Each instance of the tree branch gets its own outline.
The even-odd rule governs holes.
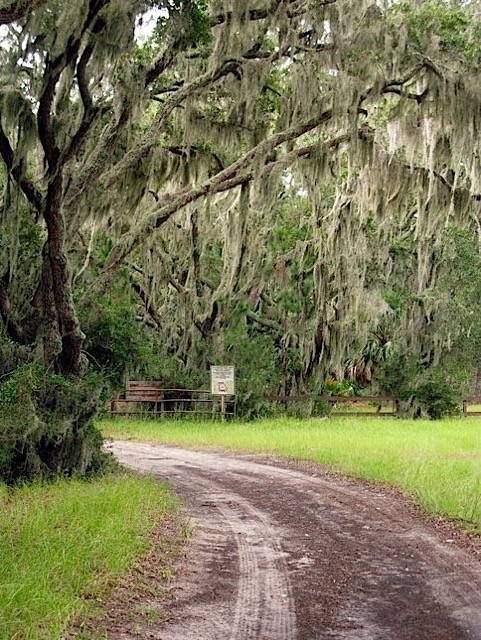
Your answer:
[[[52,125],[52,106],[55,95],[56,86],[64,67],[66,63],[62,63],[61,57],[56,60],[47,62],[44,78],[44,84],[39,99],[39,106],[37,116],[37,121],[39,138],[47,161],[50,169],[53,173],[56,167],[57,161],[60,155],[60,151],[56,144],[55,137]]]
[[[93,53],[94,47],[93,45],[88,45],[84,50],[77,64],[77,81],[84,109],[84,113],[88,113],[92,107],[92,99],[88,87],[88,81],[86,75],[86,69]]]
[[[162,54],[145,73],[145,79],[144,84],[145,88],[149,87],[163,73],[170,67],[175,60],[176,55],[181,49],[185,39],[184,35],[182,33]]]
[[[35,187],[32,182],[25,178],[21,167],[15,163],[15,155],[8,138],[0,122],[0,153],[9,173],[21,189],[27,199],[35,208],[39,213],[41,212],[42,202],[42,195]]]
[[[129,277],[132,289],[136,292],[143,304],[147,312],[154,322],[158,329],[162,329],[163,324],[162,319],[158,313],[151,300],[150,297],[140,284],[136,281],[131,274]]]
[[[269,8],[263,9],[251,9],[247,12],[246,19],[249,21],[256,21],[263,20],[275,14],[283,5],[287,6],[296,4],[299,0],[273,0]],[[227,11],[227,12],[213,16],[210,20],[210,26],[215,27],[224,24],[230,24],[234,16],[233,11]],[[287,10],[287,17],[290,18],[298,17],[305,14],[306,10],[305,6],[297,9]],[[318,6],[326,6],[334,4],[338,1],[336,0],[319,0]]]
[[[88,157],[88,162],[85,166],[78,169],[75,174],[72,183],[69,187],[65,200],[65,209],[75,209],[78,205],[85,191],[89,189],[93,181],[101,176],[110,160],[110,156],[118,140],[122,134],[129,121],[131,105],[124,103],[120,112],[115,120],[108,123],[100,135],[100,139],[92,154]],[[104,110],[108,110],[107,106]]]
[[[14,0],[5,6],[0,8],[0,25],[4,25],[13,23],[25,17],[34,10],[46,2],[46,0]]]
[[[193,96],[199,91],[216,82],[220,79],[238,70],[242,66],[242,61],[234,60],[227,60],[219,67],[200,76],[191,82],[181,87],[171,96],[166,100],[155,121],[141,143],[134,149],[125,155],[120,162],[105,174],[106,187],[112,186],[113,180],[117,179],[119,175],[127,171],[132,167],[137,165],[141,158],[149,155],[150,151],[156,144],[156,135],[161,131],[172,111],[188,98]]]
[[[283,335],[284,330],[280,324],[272,320],[262,317],[256,313],[250,310],[246,311],[246,317],[251,320],[262,326],[270,329],[274,331],[279,335]]]
[[[220,310],[218,301],[214,300],[212,304],[211,310],[209,314],[202,320],[194,319],[194,324],[200,333],[202,334],[203,338],[208,338],[213,328],[216,319],[217,319]]]
[[[77,35],[69,40],[66,49],[53,60],[47,60],[42,90],[39,97],[39,105],[37,117],[39,138],[51,173],[53,173],[73,156],[80,146],[88,131],[96,113],[92,114],[91,101],[85,77],[86,67],[93,51],[92,45],[86,47],[77,65],[77,77],[79,89],[84,107],[84,117],[77,133],[73,138],[67,150],[62,155],[56,142],[54,133],[52,107],[58,82],[64,70],[70,65],[74,64],[79,52],[81,41],[86,31],[96,20],[100,12],[111,0],[90,0],[88,13],[82,26]],[[94,24],[93,30],[102,29]]]
[[[247,180],[239,180],[239,172],[248,166],[261,156],[268,153],[285,142],[291,141],[329,121],[332,116],[332,110],[327,110],[318,116],[302,124],[273,135],[252,148],[238,160],[203,184],[170,197],[167,202],[163,199],[159,201],[159,205],[130,231],[122,236],[112,250],[105,264],[104,274],[101,278],[104,282],[102,288],[107,287],[115,271],[133,250],[137,246],[147,238],[151,232],[161,226],[177,211],[200,198],[224,189],[225,185],[232,181],[234,186],[241,184]],[[112,275],[107,275],[110,271]]]

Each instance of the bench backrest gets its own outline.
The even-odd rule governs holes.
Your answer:
[[[162,386],[162,382],[156,381],[127,381],[126,388],[125,399],[130,401],[147,402],[156,402],[161,401],[165,398],[161,390]]]

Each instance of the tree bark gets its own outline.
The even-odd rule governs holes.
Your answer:
[[[8,290],[6,284],[0,280],[0,314],[8,335],[13,341],[21,344],[25,344],[25,336],[23,330],[14,317],[12,312]]]
[[[65,227],[61,207],[63,184],[62,174],[58,172],[56,176],[51,182],[48,189],[44,214],[48,234],[47,243],[47,252],[45,256],[48,260],[51,276],[50,282],[60,342],[60,350],[56,359],[56,367],[61,374],[68,376],[74,376],[79,374],[81,370],[81,353],[83,337],[73,304],[72,296],[70,271],[65,251]]]

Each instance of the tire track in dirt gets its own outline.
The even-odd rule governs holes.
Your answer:
[[[216,505],[223,517],[225,523],[237,534],[236,538],[239,561],[239,584],[235,615],[231,639],[243,638],[247,640],[272,637],[281,640],[288,640],[295,637],[295,619],[289,585],[287,566],[284,555],[280,548],[279,538],[274,528],[266,520],[262,513],[238,495],[221,493],[216,501]],[[206,484],[205,489],[212,489],[212,485]]]
[[[224,531],[226,536],[234,540],[238,566],[235,571],[238,583],[233,617],[229,614],[231,622],[229,635],[221,636],[226,638],[252,640],[259,638],[273,638],[280,640],[290,640],[296,637],[294,608],[291,596],[287,566],[285,555],[281,550],[278,532],[261,511],[255,508],[238,494],[224,491],[215,482],[204,479],[190,472],[188,484],[181,480],[175,483],[184,495],[197,496],[189,498],[192,506],[200,499],[202,508],[209,507],[218,512],[219,516],[215,518],[220,531]],[[201,631],[197,625],[194,638],[209,637],[210,629]],[[202,516],[196,519],[198,528],[203,526]],[[206,619],[206,625],[210,628],[211,620]],[[163,637],[170,638],[168,630]],[[187,636],[181,636],[187,640]]]
[[[325,640],[481,640],[481,567],[476,555],[461,548],[408,506],[407,501],[393,492],[327,475],[315,466],[307,472],[260,463],[251,456],[231,456],[123,441],[112,446],[122,463],[170,482],[183,496],[195,527],[187,569],[173,588],[173,599],[169,606],[170,621],[147,630],[143,636],[123,634],[122,638],[149,638],[167,640]]]
[[[291,596],[287,564],[279,539],[279,533],[262,511],[255,508],[237,493],[227,491],[212,480],[201,477],[193,467],[180,463],[171,466],[165,458],[159,462],[169,468],[168,479],[189,503],[189,510],[195,531],[192,555],[202,554],[204,566],[213,563],[212,553],[206,552],[205,544],[213,551],[222,550],[229,561],[236,564],[231,573],[235,576],[236,592],[231,598],[232,602],[226,606],[221,602],[226,593],[216,590],[215,596],[216,602],[215,607],[206,606],[201,585],[197,584],[198,595],[207,614],[203,615],[196,606],[192,608],[182,597],[179,608],[186,608],[182,619],[166,625],[159,636],[150,633],[149,637],[157,637],[167,640],[214,638],[236,640],[274,639],[279,640],[290,640],[296,637],[296,626],[293,600]],[[117,455],[123,463],[134,468],[139,468],[139,461],[132,463],[132,455]],[[159,471],[147,456],[141,465],[142,470]],[[191,588],[191,584],[182,584],[178,589],[184,591]],[[186,620],[185,611],[189,612],[191,624]],[[130,636],[124,633],[122,637],[127,640]],[[210,532],[206,540],[205,529]],[[224,619],[214,621],[213,616]],[[216,570],[210,568],[209,575]],[[229,573],[224,566],[223,573]]]

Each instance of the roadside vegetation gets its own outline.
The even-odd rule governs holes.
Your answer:
[[[248,451],[279,455],[298,460],[309,460],[323,464],[330,470],[375,482],[391,484],[410,496],[418,506],[431,516],[443,516],[481,534],[481,419],[403,420],[392,418],[362,418],[298,419],[288,418],[250,422],[162,421],[119,418],[99,422],[99,427],[107,437],[158,442],[186,446]]]
[[[90,482],[79,480],[59,480],[52,484],[36,484],[8,490],[4,485],[0,485],[0,558],[0,639],[23,640],[58,639],[64,637],[72,623],[78,625],[96,611],[112,585],[126,572],[133,562],[147,551],[147,534],[159,520],[173,516],[179,505],[166,486],[148,477],[138,477],[132,474],[112,474]]]

